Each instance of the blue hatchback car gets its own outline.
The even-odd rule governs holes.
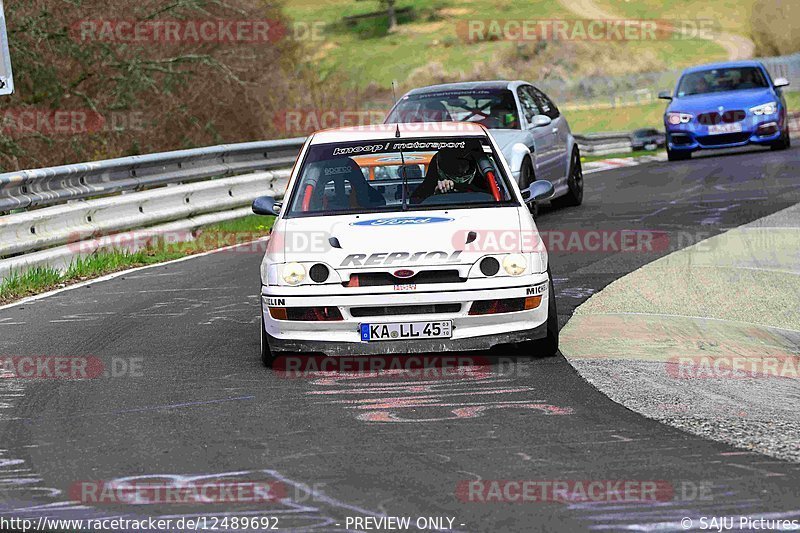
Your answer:
[[[789,148],[790,144],[786,105],[781,89],[790,83],[784,78],[772,79],[762,63],[755,61],[741,61],[703,65],[690,68],[684,71],[677,84],[674,95],[667,92],[660,93],[659,98],[671,100],[664,115],[667,139],[667,152],[669,161],[688,159],[693,151],[744,146],[749,144],[766,145],[776,150]]]

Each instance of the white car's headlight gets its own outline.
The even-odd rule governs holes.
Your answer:
[[[770,102],[765,104],[764,104],[750,108],[750,111],[755,115],[772,115],[777,113],[777,102]]]
[[[502,265],[505,271],[512,276],[518,276],[524,273],[527,268],[527,261],[523,255],[517,254],[509,254],[503,258]]]
[[[687,113],[671,112],[667,114],[667,122],[672,125],[677,125],[683,123],[688,123],[692,120],[693,116]]]
[[[306,269],[301,263],[286,263],[282,269],[282,277],[283,281],[290,285],[298,285],[303,282],[306,276]]]

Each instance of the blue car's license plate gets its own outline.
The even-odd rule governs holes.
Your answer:
[[[438,338],[450,338],[452,333],[452,321],[435,321],[431,322],[410,322],[379,324],[360,324],[361,340],[366,342],[381,341],[406,340]]]

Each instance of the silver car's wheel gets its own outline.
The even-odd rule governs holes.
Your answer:
[[[579,152],[576,147],[572,153],[570,169],[570,174],[567,180],[568,190],[566,194],[560,198],[554,199],[551,203],[555,206],[559,207],[572,206],[578,206],[582,204],[584,186],[582,169]]]

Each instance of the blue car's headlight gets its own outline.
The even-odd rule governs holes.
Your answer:
[[[669,112],[667,115],[667,122],[672,125],[677,125],[683,123],[688,123],[692,120],[693,116],[687,113]]]
[[[777,113],[777,102],[770,102],[765,104],[764,104],[750,108],[750,111],[755,115],[772,115]]]

